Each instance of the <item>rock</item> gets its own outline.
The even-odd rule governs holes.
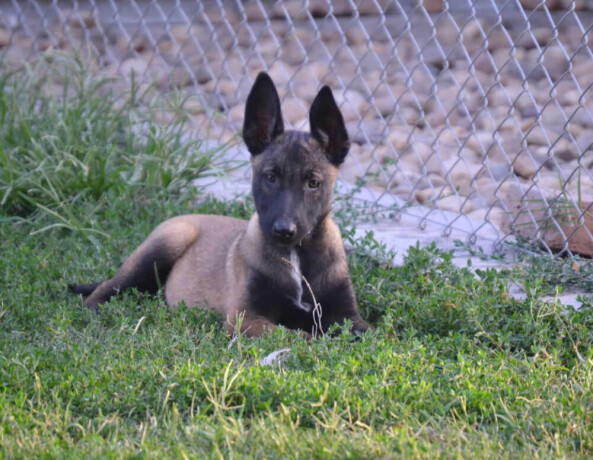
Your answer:
[[[277,46],[276,41],[269,37],[264,37],[259,39],[255,45],[255,49],[258,55],[262,57],[271,59],[275,56],[279,49],[278,44]]]
[[[548,190],[551,192],[555,191],[558,192],[561,190],[562,186],[561,182],[561,178],[555,175],[553,176],[541,177],[538,181],[537,185],[539,189],[544,190]]]
[[[286,1],[274,3],[271,9],[270,14],[270,19],[279,19],[283,20],[290,19],[308,19],[308,14],[304,0],[286,0]]]
[[[462,167],[457,167],[454,171],[450,172],[450,183],[461,195],[466,196],[470,194],[473,189],[472,184],[472,177],[466,170],[462,170]]]
[[[483,131],[479,131],[473,134],[467,139],[466,146],[473,151],[475,155],[479,158],[485,156],[490,148],[494,142],[491,132]]]
[[[12,35],[10,31],[5,29],[6,28],[0,28],[0,47],[5,47],[10,44],[11,40],[11,35]]]
[[[8,29],[14,29],[18,27],[20,22],[19,18],[16,14],[10,13],[6,11],[2,11],[0,14],[0,27]]]
[[[360,16],[372,16],[379,15],[383,14],[389,10],[391,6],[391,0],[361,0],[357,2],[358,6],[358,12]]]
[[[342,112],[345,122],[359,121],[361,118],[361,113],[366,112],[369,106],[367,100],[358,92],[353,90],[345,92],[337,90],[333,92],[334,97]]]
[[[409,153],[399,156],[398,166],[401,171],[405,174],[412,174],[421,175],[421,169],[422,161],[416,155]]]
[[[593,60],[588,59],[573,65],[572,72],[578,81],[581,87],[587,87],[593,84]]]
[[[512,39],[508,39],[506,33],[499,27],[494,28],[486,29],[487,37],[487,49],[491,52],[503,48],[509,49],[511,47]]]
[[[564,106],[573,106],[579,103],[581,96],[581,92],[576,89],[572,89],[565,91],[559,91],[557,94],[557,99],[560,104]]]
[[[310,84],[312,83],[301,82],[295,81],[293,85],[294,92],[297,97],[301,99],[306,103],[310,105],[312,103],[318,92],[318,90],[315,85]]]
[[[415,173],[403,172],[400,170],[396,170],[389,179],[389,187],[391,188],[401,186],[399,185],[404,185],[408,188],[418,190],[422,189],[418,186],[418,182],[422,179],[419,173]]]
[[[512,164],[513,172],[518,176],[523,178],[528,179],[534,176],[537,172],[537,168],[532,158],[525,152],[522,152],[517,155]]]
[[[439,147],[459,148],[461,142],[463,142],[464,138],[459,127],[446,126],[439,130],[436,134],[436,139]]]
[[[382,117],[386,118],[395,112],[396,108],[396,100],[388,94],[383,96],[374,96],[374,101],[372,105],[379,113]]]
[[[462,197],[455,195],[450,195],[439,199],[435,201],[435,207],[441,209],[450,211],[458,213],[463,213],[470,212],[473,210],[469,201],[467,201]]]
[[[565,161],[569,162],[578,158],[579,154],[575,146],[572,142],[565,139],[561,139],[551,149],[555,157]]]
[[[593,127],[593,120],[590,106],[586,109],[582,107],[578,108],[571,117],[571,124],[577,124],[586,129],[590,131]]]
[[[340,168],[339,172],[339,176],[340,180],[353,184],[356,184],[359,179],[364,177],[366,170],[372,165],[371,161],[364,161],[356,155],[353,151],[350,155],[346,156],[345,162]]]
[[[498,188],[498,183],[488,177],[480,177],[475,184],[475,189],[470,196],[473,209],[487,209],[493,206],[498,201],[498,197],[496,195]]]
[[[473,151],[465,148],[460,148],[459,145],[451,144],[444,144],[439,142],[435,148],[446,163],[448,167],[452,165],[451,160],[455,160],[459,157],[461,157],[469,151],[473,154]],[[465,152],[461,151],[465,150]]]
[[[440,157],[435,152],[424,160],[423,169],[426,173],[431,174],[444,175],[446,171],[442,161]]]
[[[428,13],[438,13],[442,11],[443,9],[443,0],[418,0],[418,3],[422,5]]]
[[[353,122],[347,123],[347,127],[350,137],[351,142],[363,145],[369,143],[373,145],[382,143],[385,137],[385,127],[384,123],[378,120],[367,120],[363,122]]]
[[[208,82],[213,79],[213,76],[211,71],[209,70],[207,66],[199,66],[199,67],[195,69],[194,73],[196,80],[198,84],[204,84]]]
[[[485,74],[490,75],[498,70],[493,58],[493,56],[488,53],[480,53],[474,60],[474,65],[476,69]]]
[[[444,176],[437,174],[432,173],[428,174],[427,178],[430,182],[431,186],[434,188],[441,188],[447,184],[447,181],[442,177]]]
[[[158,52],[165,58],[169,60],[173,60],[178,58],[181,48],[179,45],[168,39],[160,39],[157,44]],[[124,41],[120,42],[118,39],[118,47],[124,51],[127,51],[128,47],[128,42]]]
[[[396,164],[399,158],[398,153],[390,146],[382,145],[378,145],[373,149],[364,149],[364,146],[360,146],[366,159],[373,159],[381,164]],[[367,154],[369,158],[366,158]]]
[[[537,27],[532,30],[532,33],[536,40],[538,44],[542,47],[546,46],[553,38],[553,29],[550,27]]]
[[[550,10],[568,9],[570,7],[572,0],[544,0],[542,3],[542,0],[520,0],[522,7],[526,9],[532,9],[541,8],[542,4],[543,4]]]
[[[578,136],[576,140],[578,151],[582,154],[589,151],[589,152],[593,151],[593,133],[586,132]]]
[[[366,31],[360,23],[356,23],[349,27],[346,31],[346,37],[347,41],[350,46],[358,46],[366,44],[368,40],[367,35],[368,35]]]
[[[428,204],[432,203],[434,199],[437,194],[435,190],[431,188],[427,188],[420,190],[416,190],[414,194],[414,197],[418,203],[423,204]]]
[[[355,75],[348,83],[348,89],[356,90],[358,92],[366,98],[370,100],[373,95],[379,93],[385,94],[383,93],[390,89],[387,84],[381,82],[379,78],[380,73],[378,70],[363,74]]]
[[[399,115],[408,126],[417,126],[421,120],[419,111],[411,107],[402,107],[399,111]]]
[[[540,46],[544,46],[552,39],[553,35],[553,29],[548,27],[537,27],[539,28],[534,28],[531,32],[527,31],[522,31],[522,35],[516,41],[516,45],[522,48],[527,49],[531,49],[535,48],[536,44]]]
[[[452,152],[455,154],[451,157],[447,157],[445,153],[442,156],[450,161],[459,159],[463,160],[464,165],[472,175],[476,175],[483,167],[483,163],[482,163],[480,158],[476,156],[474,151],[467,147],[463,147]]]
[[[549,104],[541,110],[541,123],[546,130],[546,131],[559,134],[563,134],[563,127],[567,121],[567,117],[565,113],[554,104]],[[584,114],[584,110],[581,110],[572,117],[572,121],[583,123],[587,121],[579,119],[579,113]],[[588,121],[591,121],[590,117]]]
[[[222,94],[225,98],[231,95],[234,95],[237,90],[237,86],[232,80],[220,78],[217,81],[211,80],[211,83],[214,84],[213,89],[215,89]]]
[[[307,57],[307,52],[304,44],[297,37],[291,36],[285,39],[281,45],[280,50],[280,56],[283,61],[291,65],[299,65],[303,63]]]
[[[299,99],[293,97],[287,98],[282,101],[282,111],[285,118],[289,123],[295,126],[295,123],[301,120],[307,116],[308,110]]]
[[[485,208],[480,208],[476,209],[473,205],[473,201],[472,206],[473,210],[465,215],[477,223],[481,223],[487,221],[488,219],[488,212],[489,210]]]
[[[251,22],[261,21],[268,19],[268,15],[263,5],[259,2],[245,2],[241,4],[244,9],[245,15],[247,20]]]
[[[178,45],[183,46],[191,37],[200,36],[200,26],[183,24],[172,26],[169,30],[169,34],[171,37]]]
[[[146,73],[147,67],[147,63],[144,59],[140,58],[130,58],[123,61],[120,66],[119,70],[122,75],[129,78],[131,74],[134,73],[136,77],[142,77]]]
[[[308,4],[308,10],[311,15],[315,18],[321,18],[325,17],[329,14],[330,8],[330,4],[328,0],[311,0]]]
[[[564,50],[563,50],[558,46],[550,46],[545,50],[544,55],[544,66],[549,74],[553,81],[555,81],[561,78],[567,70],[568,62],[569,58]]]
[[[510,75],[515,79],[522,80],[522,72],[528,80],[532,81],[536,81],[540,80],[546,76],[546,71],[544,67],[535,59],[522,59],[518,61],[521,71],[515,62],[511,63],[507,68],[511,69],[510,70]]]
[[[537,164],[546,166],[549,170],[554,168],[554,163],[551,158],[550,153],[551,148],[548,146],[530,146],[528,151],[533,158]]]
[[[409,146],[409,150],[406,152],[414,155],[418,158],[423,162],[427,160],[431,156],[436,152],[433,146],[425,142],[412,142]]]
[[[448,18],[443,18],[443,20],[439,21],[435,24],[436,28],[436,38],[440,46],[446,48],[453,47],[456,43],[461,34],[458,30],[458,26],[452,19]]]
[[[240,16],[234,9],[222,7],[222,8],[212,5],[207,5],[203,11],[203,17],[199,17],[204,22],[210,22],[214,24],[227,23],[232,26],[238,24],[241,18]]]
[[[381,72],[384,68],[384,64],[382,60],[377,53],[373,52],[369,52],[365,50],[364,54],[358,57],[358,61],[357,65],[364,74],[368,72]]]
[[[499,207],[494,208],[490,209],[487,215],[485,220],[493,225],[496,229],[500,230],[503,224],[503,220],[508,217],[507,212]]]
[[[478,43],[481,45],[482,38],[483,34],[483,26],[479,20],[475,19],[471,19],[464,25],[461,31],[464,43],[466,46]]]
[[[96,21],[95,16],[93,11],[86,10],[79,10],[64,9],[59,11],[60,19],[61,22],[64,23],[73,28],[89,30],[96,26]]]
[[[390,129],[388,136],[388,142],[395,148],[398,153],[404,152],[408,147],[408,141],[409,133],[405,129],[401,128]]]
[[[229,118],[234,122],[242,122],[244,118],[244,109],[245,108],[240,105],[236,105],[230,109],[229,114]]]
[[[509,164],[505,163],[495,163],[487,167],[488,172],[494,180],[500,181],[505,179],[512,171]]]
[[[424,119],[420,118],[420,113],[417,118],[418,118],[415,123],[417,125],[422,124],[422,120],[429,126],[436,131],[442,126],[446,124],[447,114],[438,108],[424,115]],[[411,116],[414,114],[410,113],[410,120],[412,121],[416,120]]]
[[[352,2],[348,0],[324,0],[330,3],[331,7],[331,10],[336,17],[348,16],[352,16],[356,11],[356,6],[352,4]]]
[[[407,184],[400,183],[391,188],[390,191],[392,194],[401,199],[406,203],[411,203],[413,200],[413,190],[411,186]]]
[[[504,198],[505,204],[510,213],[503,221],[503,230],[519,235],[532,241],[542,241],[553,251],[563,252],[567,250],[573,253],[588,256],[593,256],[593,240],[590,235],[593,234],[593,202],[582,202],[578,209],[558,192],[540,189],[528,189],[514,184],[505,194]]]
[[[294,69],[290,65],[277,61],[268,69],[268,73],[278,88],[285,85],[294,73]]]
[[[531,130],[526,136],[527,143],[530,145],[541,146],[549,146],[551,141],[553,143],[553,137],[551,140],[542,128],[538,126]]]
[[[309,3],[309,13],[315,18],[324,18],[331,12],[335,17],[350,16],[355,12],[355,5],[346,0],[339,0],[335,1],[325,0],[311,0]]]
[[[197,97],[191,97],[184,101],[183,106],[183,110],[188,113],[194,115],[207,113],[207,109],[202,102]]]
[[[148,50],[149,45],[145,37],[136,36],[128,38],[122,35],[117,38],[117,46],[121,52],[127,52],[131,51],[136,52],[142,52]]]
[[[193,75],[184,67],[175,67],[168,72],[163,72],[160,76],[159,82],[161,87],[166,89],[173,88],[181,88],[187,86],[192,83]],[[217,104],[213,104],[216,106]]]

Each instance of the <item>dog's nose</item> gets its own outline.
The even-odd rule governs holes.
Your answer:
[[[272,231],[274,236],[283,240],[290,241],[296,234],[296,227],[295,223],[286,219],[280,219],[274,223]]]

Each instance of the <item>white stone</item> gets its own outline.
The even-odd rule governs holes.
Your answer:
[[[144,75],[147,69],[147,63],[144,59],[140,58],[130,58],[123,61],[120,66],[120,71],[123,76],[129,77],[133,72],[138,78]]]

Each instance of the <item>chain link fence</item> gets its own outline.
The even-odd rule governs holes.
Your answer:
[[[403,212],[416,215],[421,229],[428,221],[442,226],[445,237],[453,228],[465,231],[470,242],[486,226],[497,234],[497,244],[520,237],[554,252],[593,255],[593,96],[593,58],[590,41],[593,12],[586,1],[550,0],[426,0],[422,2],[383,0],[194,1],[176,0],[152,1],[70,1],[17,0],[0,2],[0,46],[5,64],[20,65],[53,50],[83,50],[90,65],[98,74],[138,79],[165,92],[174,91],[188,97],[186,108],[191,114],[198,135],[220,143],[230,140],[241,127],[245,98],[258,71],[267,70],[278,86],[288,127],[307,130],[307,110],[321,84],[330,85],[346,119],[353,146],[340,175],[343,184],[354,184],[371,207],[392,209],[395,221]]]

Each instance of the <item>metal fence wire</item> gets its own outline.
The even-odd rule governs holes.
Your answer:
[[[426,220],[441,224],[445,235],[455,227],[467,232],[469,240],[485,227],[494,229],[499,242],[519,235],[550,250],[571,254],[593,255],[593,95],[593,58],[590,41],[593,18],[593,2],[576,0],[436,0],[404,1],[382,0],[192,1],[178,0],[148,1],[81,0],[77,1],[12,0],[0,2],[0,45],[5,63],[17,65],[34,60],[49,50],[87,49],[91,67],[103,75],[141,78],[164,91],[176,90],[192,96],[191,113],[198,134],[221,143],[235,135],[241,126],[245,99],[256,74],[263,69],[269,72],[279,88],[287,126],[307,130],[307,110],[321,84],[330,85],[344,115],[353,147],[340,175],[343,183],[360,184],[372,206],[394,206],[401,212],[417,213],[421,227]]]

